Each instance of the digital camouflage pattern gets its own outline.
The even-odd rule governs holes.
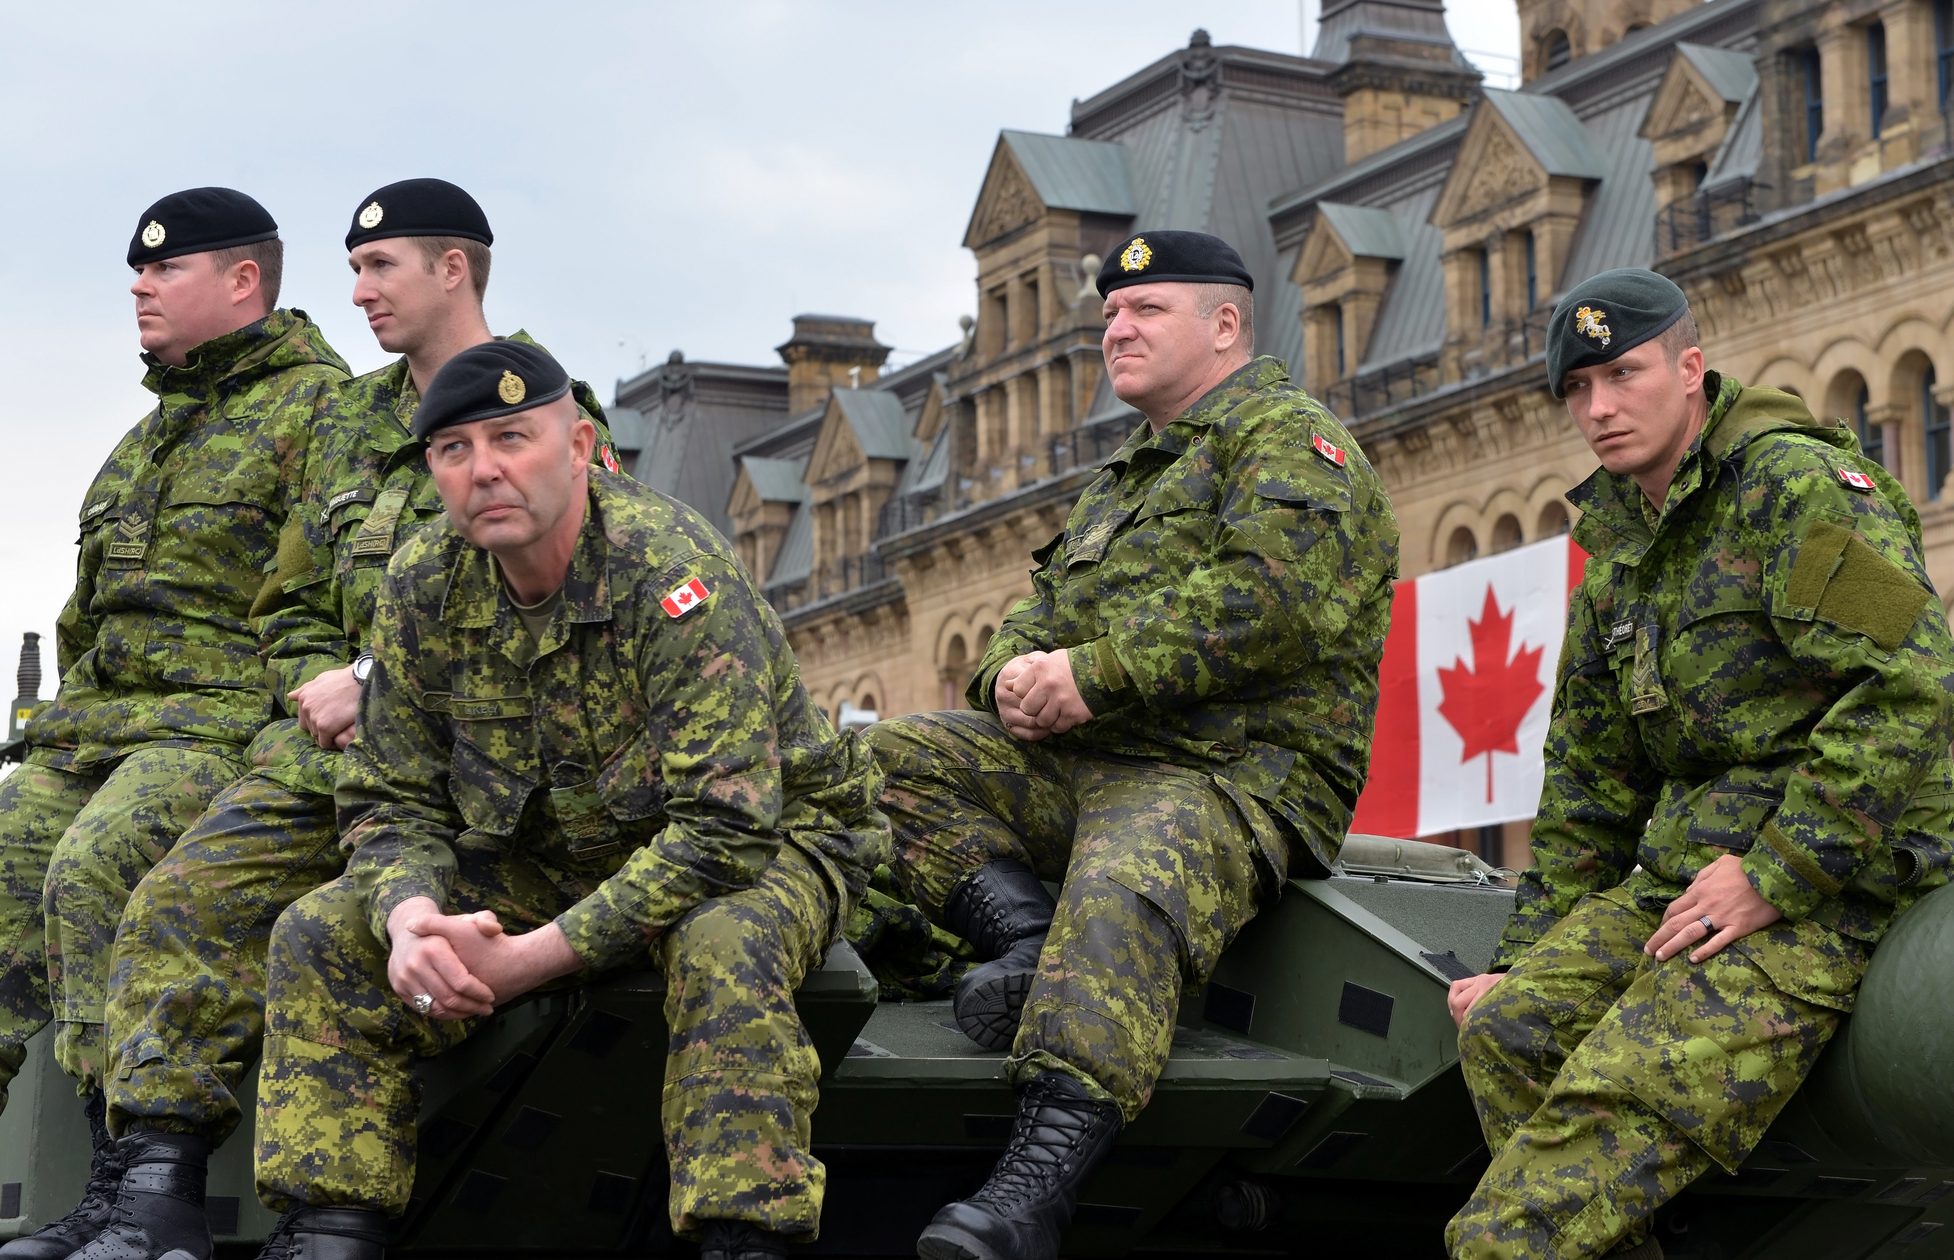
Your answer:
[[[121,1133],[132,1118],[155,1130],[195,1133],[216,1144],[229,1135],[240,1117],[232,1090],[257,1056],[263,1029],[265,949],[279,911],[344,868],[331,792],[340,754],[320,748],[291,718],[273,721],[252,744],[250,772],[217,796],[176,847],[134,890],[117,938],[110,1006],[116,1068],[107,1090],[111,1131]],[[343,666],[366,645],[386,564],[394,548],[444,511],[418,442],[407,431],[419,398],[406,359],[341,385],[328,405],[332,421],[317,434],[309,455],[303,508],[291,516],[281,537],[279,565],[260,597],[273,687],[279,698],[322,672]]]
[[[158,407],[117,444],[82,501],[76,587],[57,624],[60,682],[56,697],[30,720],[28,764],[0,800],[0,957],[0,1073],[9,1078],[18,1047],[49,1018],[46,969],[57,968],[58,1058],[72,1075],[95,1076],[103,1063],[102,1012],[115,924],[136,877],[167,850],[212,794],[241,770],[240,754],[272,712],[250,607],[272,561],[279,530],[296,503],[310,438],[344,365],[301,311],[283,311],[197,347],[192,363],[173,369],[150,359],[144,385],[158,395]],[[175,751],[179,756],[131,759],[136,750]]]
[[[1206,773],[1166,763],[1104,756],[1015,738],[989,712],[953,711],[892,718],[868,728],[868,738],[889,778],[881,801],[897,835],[899,873],[916,903],[939,915],[952,889],[970,871],[991,861],[1014,858],[1061,885],[1058,906],[1006,1071],[1017,1084],[1051,1070],[1079,1079],[1091,1096],[1113,1100],[1129,1121],[1144,1108],[1169,1052],[1183,979],[1202,984],[1227,944],[1274,892],[1274,873],[1258,856],[1256,837],[1236,802]]]
[[[251,609],[275,555],[280,528],[299,501],[309,440],[346,368],[303,312],[279,310],[250,326],[205,342],[182,369],[151,360],[143,385],[158,395],[158,407],[117,444],[82,501],[76,588],[56,623],[60,682],[56,697],[31,720],[26,737],[47,764],[84,768],[112,761],[134,747],[148,743],[209,744],[235,751],[244,748],[273,715]]]
[[[1335,859],[1367,772],[1379,663],[1397,564],[1397,526],[1378,478],[1344,427],[1289,380],[1278,361],[1260,357],[1238,370],[1156,434],[1144,422],[1082,494],[1060,536],[1034,556],[1033,593],[1002,621],[967,693],[973,706],[994,710],[994,679],[1008,661],[1028,651],[1067,648],[1091,721],[1032,746],[1012,739],[994,720],[952,715],[895,719],[871,735],[892,776],[885,802],[898,838],[899,876],[918,905],[939,917],[950,888],[980,864],[1011,855],[1068,884],[1013,1057],[1021,1066],[1055,1059],[1131,1113],[1143,1104],[1163,1059],[1180,977],[1203,980],[1223,947],[1289,873],[1319,874]],[[1040,812],[1022,813],[996,781],[1023,772],[1071,783]],[[1130,1002],[1144,1034],[1130,1038],[1087,1027]]]
[[[1643,1235],[1656,1208],[1714,1167],[1734,1172],[1808,1073],[1843,1017],[1835,1006],[1787,993],[1773,977],[1821,950],[1830,979],[1857,981],[1871,949],[1808,921],[1780,920],[1694,965],[1683,952],[1660,964],[1641,952],[1662,916],[1643,904],[1657,881],[1639,874],[1626,885],[1584,898],[1472,1008],[1462,1034],[1462,1067],[1494,1159],[1470,1200],[1447,1228],[1450,1255],[1478,1260],[1562,1260],[1606,1254],[1625,1237]]]
[[[1457,1224],[1463,1256],[1563,1254],[1528,1248],[1550,1214],[1562,1228],[1589,1230],[1607,1209],[1583,1207],[1558,1153],[1529,1163],[1525,1154],[1559,1138],[1530,1122],[1506,1140],[1527,1088],[1567,1096],[1539,1124],[1593,1125],[1605,1154],[1578,1172],[1585,1193],[1627,1177],[1639,1188],[1621,1210],[1641,1221],[1709,1160],[1732,1169],[1744,1158],[1853,1000],[1871,947],[1922,891],[1946,882],[1954,838],[1954,638],[1925,574],[1917,515],[1899,487],[1841,428],[1819,424],[1793,395],[1747,388],[1709,373],[1710,416],[1655,513],[1629,478],[1599,471],[1568,497],[1584,512],[1574,536],[1592,558],[1571,601],[1532,851],[1495,964],[1540,981],[1501,981],[1468,1017],[1461,1043],[1499,1175],[1523,1186],[1537,1218],[1524,1227],[1495,1225],[1484,1194]],[[1685,1002],[1672,989],[1652,1016],[1641,948],[1663,909],[1722,854],[1738,854],[1753,885],[1785,918],[1692,970],[1684,954],[1651,974],[1695,977]],[[1632,942],[1623,927],[1599,927],[1623,954],[1601,960],[1628,990],[1616,1014],[1565,1012],[1566,935],[1607,912],[1592,897],[1612,888],[1611,903],[1651,918]],[[1640,1103],[1660,1132],[1638,1149],[1631,1122],[1575,1116],[1595,1090],[1589,1071]],[[1540,1026],[1599,1021],[1595,1036],[1554,1076],[1574,1040],[1543,1043]],[[1678,1079],[1702,1087],[1687,1108],[1676,1093]],[[1696,1030],[1672,1046],[1677,1026]]]
[[[274,933],[259,1132],[260,1184],[270,1200],[355,1203],[398,1210],[411,1184],[414,1138],[408,1061],[447,1043],[400,1007],[384,981],[386,916],[405,898],[425,895],[456,911],[491,908],[513,926],[556,922],[590,971],[663,959],[675,995],[672,1064],[697,1060],[696,1028],[779,1030],[792,1019],[792,986],[821,955],[888,849],[887,825],[873,804],[881,775],[854,737],[836,734],[806,694],[782,627],[724,541],[694,511],[626,479],[593,468],[587,516],[559,605],[539,639],[529,637],[486,555],[441,522],[410,539],[391,562],[370,638],[377,662],[361,705],[360,738],[344,753],[337,797],[350,860],[346,876],[292,909]],[[762,1192],[721,1194],[757,1174],[749,1155],[729,1156],[735,1136],[782,1167],[800,1160],[808,1193],[755,1210],[749,1220],[791,1232],[818,1216],[819,1173],[801,1138],[817,1069],[790,1055],[765,1073],[726,1066],[747,1049],[754,1063],[770,1057],[730,1030],[712,1046],[725,1078],[668,1076],[667,1115],[686,1118],[668,1137],[675,1207],[700,1196],[737,1218]],[[715,947],[687,954],[688,924],[723,922],[731,895],[775,880],[785,926],[752,942],[754,968],[781,986],[742,988],[740,972],[715,973]],[[660,601],[695,578],[708,595],[675,618]],[[371,1099],[374,1107],[348,1106],[345,1082],[358,1078]],[[359,930],[325,923],[356,904]],[[326,1030],[358,1026],[357,1043]]]
[[[661,967],[669,981],[664,1007],[670,1034],[661,1114],[671,1175],[669,1211],[674,1230],[691,1235],[705,1219],[747,1219],[779,1233],[812,1237],[818,1227],[826,1170],[810,1149],[820,1064],[792,1003],[794,991],[834,938],[834,894],[826,875],[802,849],[783,844],[756,884],[702,901],[658,938],[644,961]],[[257,1123],[257,1180],[260,1197],[275,1207],[339,1204],[403,1213],[413,1183],[418,1101],[408,1064],[459,1045],[480,1021],[438,1021],[418,1016],[392,992],[385,973],[389,947],[371,933],[364,890],[348,875],[305,896],[286,912],[273,935],[269,959],[271,992]],[[455,905],[495,910],[509,930],[531,930],[599,883],[591,872],[563,863],[560,851],[462,861],[454,880]]]
[[[153,744],[130,752],[107,776],[29,762],[0,782],[0,815],[8,829],[0,851],[0,911],[8,924],[0,949],[0,1098],[23,1062],[25,1043],[52,1018],[59,1020],[55,1056],[65,1071],[86,1087],[101,1082],[105,1060],[103,1011],[109,952],[127,891],[198,815],[212,795],[238,775],[242,763],[222,751]],[[44,905],[44,889],[58,879],[64,895],[56,905]]]

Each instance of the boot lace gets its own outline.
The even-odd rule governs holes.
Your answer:
[[[1004,1153],[988,1181],[969,1201],[1007,1210],[1042,1196],[1068,1167],[1075,1152],[1082,1147],[1103,1119],[1096,1111],[1044,1104],[1041,1096],[1016,1125]]]
[[[294,1219],[305,1208],[295,1208],[282,1213],[255,1260],[289,1260],[293,1253]]]
[[[119,1196],[118,1192],[126,1167],[126,1157],[119,1147],[112,1143],[104,1147],[98,1147],[93,1155],[90,1172],[81,1200],[66,1216],[37,1230],[36,1236],[86,1230],[94,1220],[101,1219],[105,1212],[113,1220]]]

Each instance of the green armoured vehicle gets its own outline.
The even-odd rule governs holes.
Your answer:
[[[1205,990],[1187,994],[1172,1059],[1152,1103],[1090,1183],[1067,1243],[1067,1255],[1439,1257],[1442,1225],[1463,1200],[1487,1159],[1456,1065],[1455,1033],[1444,1004],[1447,983],[1486,964],[1513,896],[1475,857],[1443,846],[1352,836],[1332,878],[1292,882],[1280,902],[1242,934]],[[665,1169],[657,1134],[663,1029],[660,976],[648,971],[514,1005],[456,1053],[427,1065],[419,1184],[391,1254],[403,1257],[688,1256],[664,1226]],[[1901,922],[1877,955],[1855,1015],[1808,1086],[1738,1175],[1706,1178],[1662,1215],[1659,1235],[1671,1260],[1938,1260],[1954,1253],[1954,1008],[1931,980],[1954,964],[1954,889],[1942,889]],[[831,1175],[822,1239],[809,1256],[913,1256],[913,1239],[938,1206],[977,1187],[1001,1148],[1015,1104],[1000,1075],[1001,1055],[979,1051],[954,1029],[947,1003],[879,1003],[873,978],[844,944],[804,986],[800,1005],[826,1068],[815,1138]],[[30,1229],[70,1208],[86,1173],[87,1143],[71,1088],[54,1067],[44,1033],[0,1120],[0,1238]],[[248,1134],[240,1134],[213,1160],[210,1209],[217,1235],[239,1254],[273,1222],[251,1195]]]

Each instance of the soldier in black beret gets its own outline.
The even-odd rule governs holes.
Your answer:
[[[401,237],[456,237],[475,241],[485,246],[493,245],[493,236],[484,212],[472,196],[455,184],[436,178],[416,178],[385,185],[366,197],[355,212],[344,243],[349,252],[365,241]]]
[[[251,763],[250,747],[273,716],[254,604],[301,491],[301,475],[346,367],[303,312],[276,308],[282,252],[274,219],[255,200],[231,189],[205,187],[164,196],[137,216],[127,252],[147,388],[157,401],[109,453],[79,504],[77,582],[58,620],[64,670],[56,698],[27,725],[27,769],[0,782],[0,1093],[19,1069],[27,1040],[58,1011],[55,1059],[80,1088],[93,1143],[90,1175],[77,1208],[59,1221],[0,1246],[4,1260],[51,1260],[100,1244],[119,1257],[137,1254],[99,1236],[111,1226],[113,1193],[123,1172],[174,1204],[198,1139],[146,1134],[118,1144],[106,1123],[103,1084],[114,1075],[106,1009],[119,916],[138,878]],[[172,1216],[164,1249],[208,1256],[208,1225],[200,1211]]]
[[[1948,747],[1954,732],[1954,639],[1926,574],[1919,518],[1902,489],[1841,424],[1818,421],[1795,394],[1743,384],[1707,367],[1684,292],[1660,274],[1628,267],[1577,284],[1550,317],[1547,377],[1601,467],[1566,497],[1582,513],[1572,535],[1589,559],[1570,600],[1527,869],[1490,971],[1454,983],[1448,1006],[1461,1027],[1461,1068],[1493,1160],[1446,1234],[1452,1260],[1547,1256],[1661,1257],[1652,1216],[1699,1176],[1744,1165],[1849,1011],[1871,953],[1893,919],[1947,877],[1954,850]]]
[[[1120,242],[1099,272],[1105,368],[1114,394],[1144,418],[1077,499],[1061,536],[1035,556],[1034,594],[1006,614],[966,690],[967,709],[882,720],[866,732],[890,778],[882,803],[898,839],[896,875],[909,899],[971,945],[980,962],[960,980],[952,1005],[958,1028],[985,1049],[1010,1051],[1004,1071],[1021,1095],[1011,1137],[985,1185],[939,1211],[917,1241],[926,1260],[1052,1260],[1091,1172],[1148,1102],[1167,1060],[1184,984],[1198,991],[1239,929],[1275,896],[1288,874],[1320,873],[1338,856],[1367,760],[1397,557],[1397,527],[1380,479],[1344,426],[1253,344],[1253,276],[1237,250],[1208,233],[1147,229]],[[1227,753],[1201,732],[1231,730]]]

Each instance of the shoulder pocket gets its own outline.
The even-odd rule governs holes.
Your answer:
[[[1909,574],[1885,558],[1853,530],[1832,520],[1816,520],[1801,541],[1785,586],[1784,615],[1796,616],[1800,613],[1865,636],[1889,652],[1905,641],[1932,594]]]

